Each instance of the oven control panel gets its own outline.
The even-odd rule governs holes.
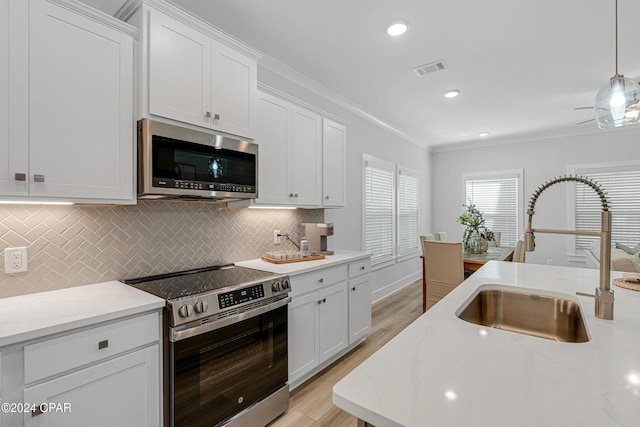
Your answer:
[[[258,284],[250,287],[239,289],[224,293],[218,294],[218,301],[220,309],[231,307],[240,304],[265,297],[264,289],[262,284]]]

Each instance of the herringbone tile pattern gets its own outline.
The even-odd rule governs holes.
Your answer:
[[[0,259],[0,298],[106,281],[142,276],[255,258],[270,250],[295,248],[286,242],[279,246],[273,245],[273,230],[280,229],[299,241],[302,233],[301,222],[323,222],[323,210],[260,210],[228,208],[209,203],[197,202],[140,201],[136,206],[52,206],[0,205],[0,250],[10,247],[24,246],[28,248],[29,272],[4,275],[4,261]]]

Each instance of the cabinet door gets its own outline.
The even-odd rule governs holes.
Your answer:
[[[371,290],[370,275],[368,275],[355,279],[349,280],[349,345],[363,337],[371,328]]]
[[[102,427],[125,426],[157,427],[160,422],[159,350],[158,344],[72,373],[36,386],[24,389],[24,398],[26,402],[47,404],[47,410],[38,415],[25,414],[24,419],[25,427],[45,426],[50,427]]]
[[[290,132],[287,149],[287,168],[288,172],[287,181],[287,189],[290,203],[300,206],[320,206],[321,186],[321,117],[313,112],[291,104],[290,127]]]
[[[16,181],[16,173],[26,176],[28,172],[28,117],[29,113],[28,106],[28,55],[29,47],[28,20],[29,2],[22,0],[0,0],[0,195],[19,196],[28,196],[28,186],[26,181]]]
[[[157,11],[150,10],[149,83],[149,113],[200,126],[210,127],[210,121],[207,111],[211,116],[211,38],[188,26]]]
[[[257,107],[256,122],[256,141],[259,146],[259,182],[257,203],[270,204],[286,204],[288,200],[286,191],[287,181],[287,148],[289,113],[289,108],[286,102],[266,94],[260,93]]]
[[[213,42],[211,73],[212,78],[211,85],[211,111],[212,115],[211,126],[217,130],[249,138],[253,137],[253,123],[255,101],[257,89],[257,62],[220,43]]]
[[[46,0],[33,0],[31,6],[30,39],[29,145],[30,161],[30,196],[36,196],[118,200],[133,201],[133,138],[134,134],[133,111],[133,40],[131,36],[97,21]]]
[[[346,127],[327,119],[323,119],[322,146],[323,206],[328,207],[344,207],[346,204]]]
[[[289,305],[288,332],[288,343],[289,349],[288,354],[289,376],[289,382],[292,383],[314,368],[319,365],[318,352],[319,345],[318,338],[318,294],[314,293],[297,298],[294,298]]]
[[[320,332],[319,331],[320,347],[320,363],[329,359],[348,346],[348,305],[347,282],[345,281],[338,284],[322,289],[319,293],[321,304],[319,304]]]

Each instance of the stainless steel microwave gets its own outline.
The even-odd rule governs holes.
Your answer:
[[[192,200],[196,199],[225,201],[256,198],[258,194],[258,145],[252,142],[236,139],[218,134],[198,131],[147,119],[138,120],[138,199],[164,199],[168,198]]]

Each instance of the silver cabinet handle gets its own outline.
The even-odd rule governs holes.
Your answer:
[[[108,340],[103,340],[98,343],[98,349],[100,350],[106,348],[108,348],[109,344]]]
[[[19,181],[23,182],[27,180],[27,175],[23,173],[15,173],[14,177],[15,181]]]
[[[365,266],[361,266],[360,270],[361,268],[361,270],[365,270]]]
[[[298,193],[295,193],[294,196],[295,197],[297,198],[298,197]]]
[[[322,304],[322,300],[318,300],[317,303],[318,305]]]
[[[294,197],[294,194],[293,193],[289,193],[289,197]]]
[[[47,404],[43,403],[35,408],[31,411],[31,416],[34,417],[40,415],[41,415],[44,413],[42,409],[42,406]]]
[[[325,200],[329,200],[330,197],[329,196],[325,196]]]
[[[325,303],[326,303],[326,298],[323,298],[322,302]]]
[[[211,112],[210,111],[206,111],[205,116],[207,118],[211,118],[212,116]]]
[[[34,174],[34,182],[39,183],[44,183],[45,181],[45,177],[44,175]]]
[[[220,120],[220,115],[218,114],[214,114],[213,119],[216,120]]]
[[[352,291],[356,291],[356,287],[352,287]]]
[[[319,283],[323,283],[324,281],[323,277],[322,279],[321,277],[318,281]]]

